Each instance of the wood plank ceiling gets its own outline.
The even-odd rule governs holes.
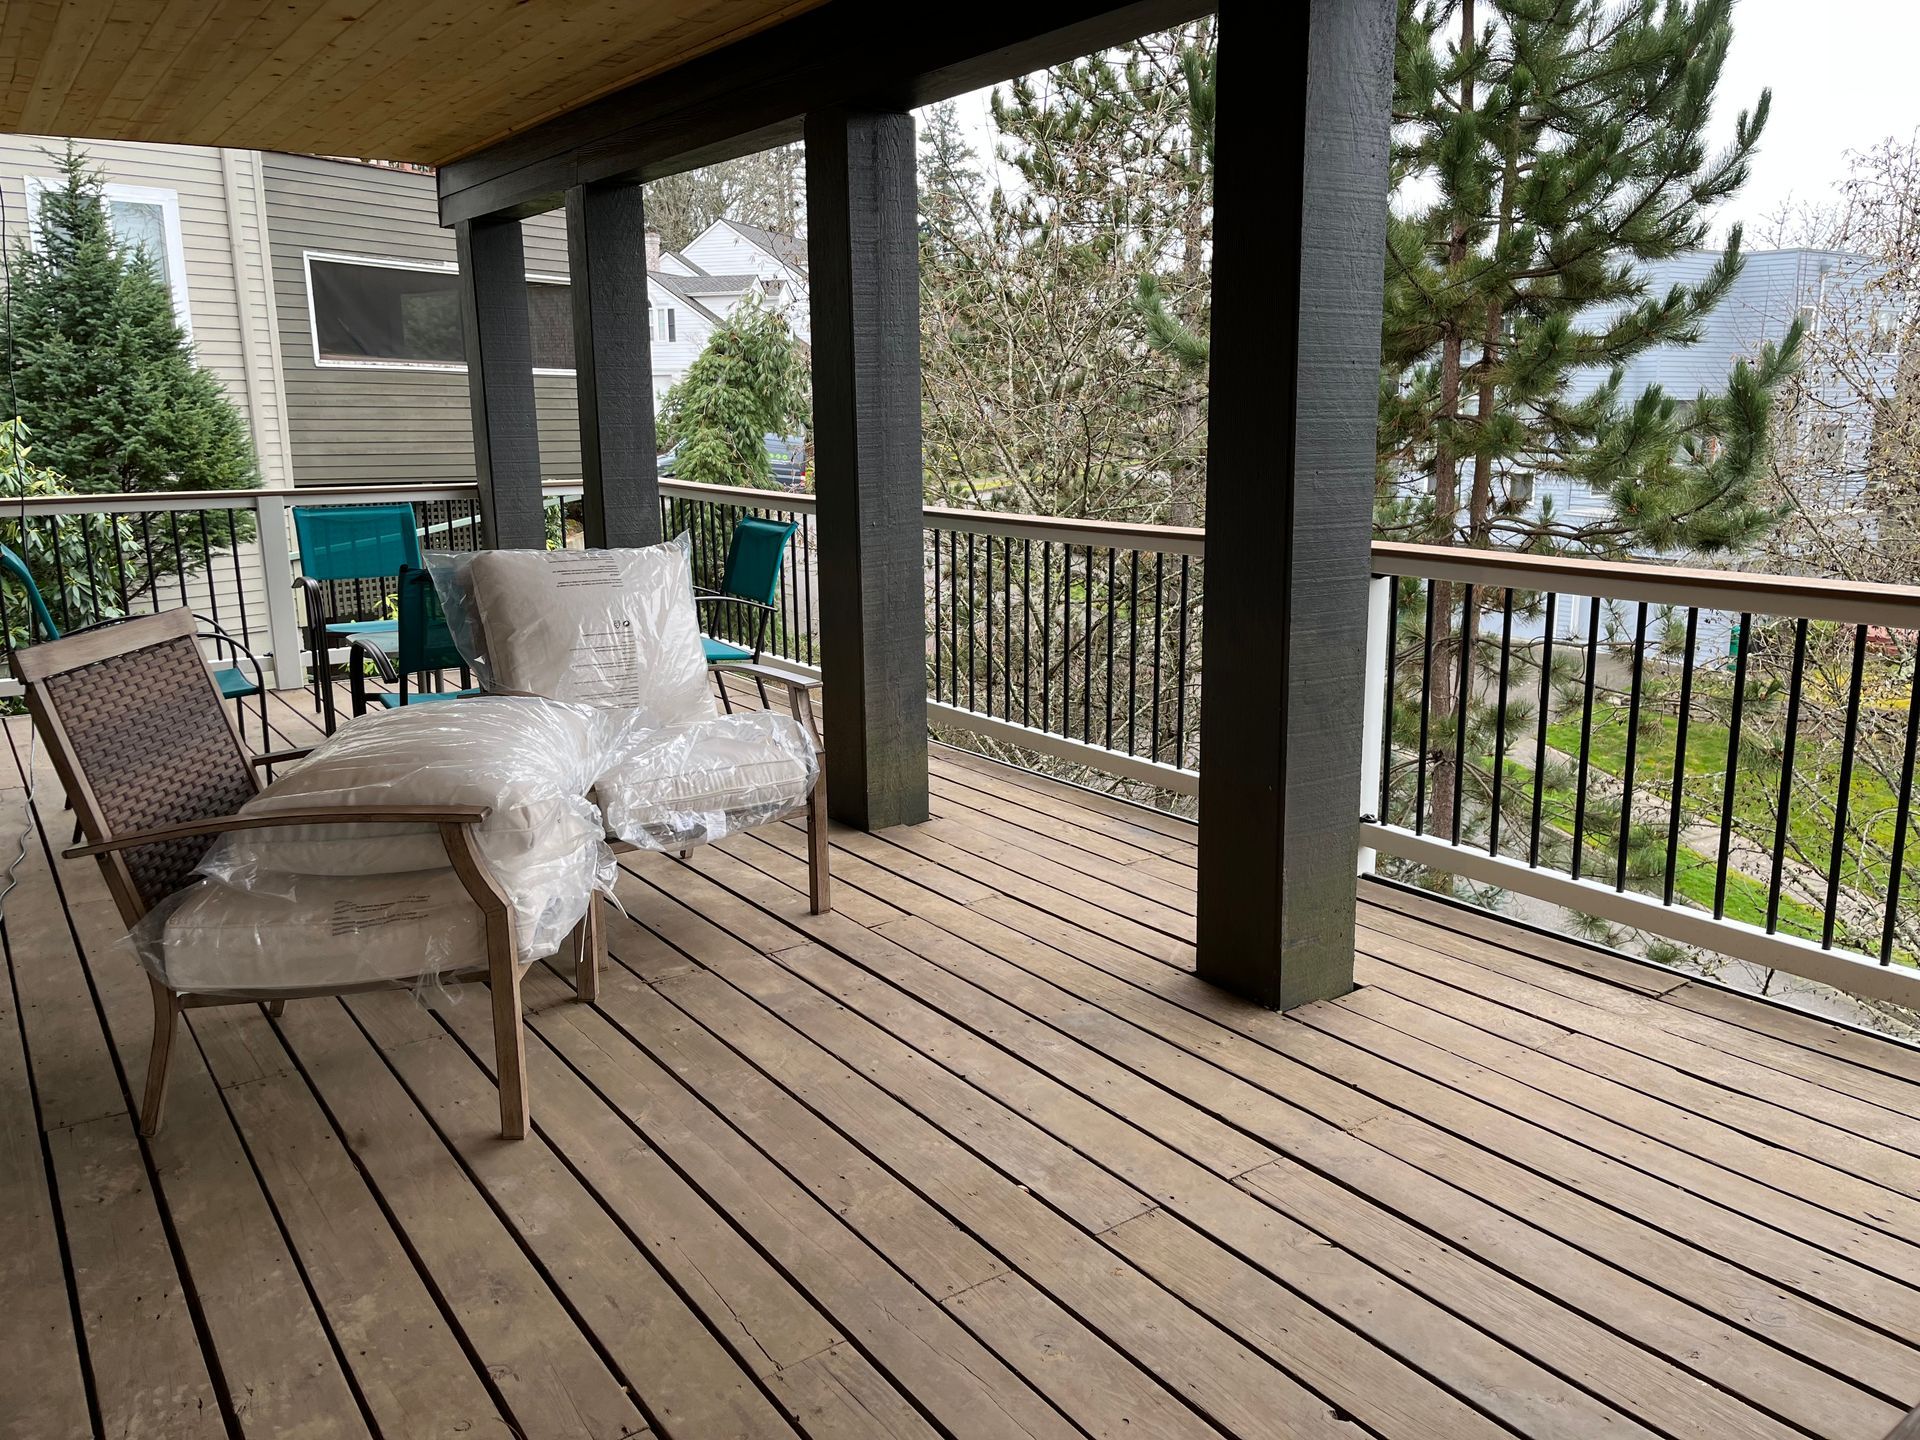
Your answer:
[[[0,0],[0,132],[256,148],[440,164],[806,11],[819,0],[423,0]]]

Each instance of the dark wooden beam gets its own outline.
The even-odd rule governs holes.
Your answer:
[[[866,829],[921,822],[928,814],[923,504],[916,161],[913,119],[907,113],[830,111],[808,116],[805,133],[815,435],[819,594],[829,803],[834,817]]]
[[[542,548],[546,542],[523,244],[519,220],[494,218],[460,223],[456,231],[480,511],[485,545],[496,548]]]
[[[527,216],[555,208],[573,185],[615,179],[653,179],[801,138],[806,113],[835,108],[908,110],[1102,49],[1213,10],[1211,0],[980,0],[935,19],[904,16],[896,0],[832,0],[814,10],[528,130],[438,170],[442,224],[503,212]]]
[[[594,548],[656,544],[661,538],[650,349],[644,209],[641,184],[628,182],[577,186],[567,192],[566,208],[583,484],[584,543]]]
[[[1392,70],[1394,0],[1324,0],[1278,13],[1250,0],[1222,5],[1221,46],[1226,82],[1217,119],[1196,962],[1201,976],[1267,1006],[1288,1008],[1352,988],[1363,703]]]

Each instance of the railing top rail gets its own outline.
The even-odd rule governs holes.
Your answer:
[[[1744,572],[1642,562],[1606,561],[1455,547],[1379,542],[1373,546],[1374,570],[1378,574],[1620,600],[1920,630],[1920,587]]]
[[[705,501],[747,509],[765,509],[810,515],[817,513],[815,495],[800,491],[733,486],[721,486],[662,478],[658,483],[661,495],[671,498]],[[579,490],[576,483],[571,489]]]
[[[1150,525],[1091,519],[1077,519],[964,508],[926,506],[925,523],[930,528],[1106,548],[1202,556],[1206,532],[1199,528]]]

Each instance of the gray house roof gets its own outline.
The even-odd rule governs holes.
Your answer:
[[[693,309],[717,324],[724,323],[722,317],[702,303],[688,287],[688,280],[703,277],[683,277],[664,271],[649,271],[649,279],[657,282]]]
[[[797,270],[805,271],[808,263],[807,247],[805,242],[796,238],[727,218],[726,223],[738,233],[783,263]]]
[[[675,277],[682,289],[691,294],[740,294],[758,281],[758,277],[749,274],[731,275],[710,275],[703,273],[692,276],[679,276]]]

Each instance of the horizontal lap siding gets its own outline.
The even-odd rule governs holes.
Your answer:
[[[474,462],[466,375],[459,372],[321,367],[315,363],[303,253],[309,250],[399,260],[453,262],[453,234],[437,225],[434,180],[426,175],[301,156],[270,154],[264,158],[281,347],[296,484],[472,483]],[[536,376],[538,402],[543,474],[548,480],[575,480],[580,474],[575,383],[571,376]],[[535,274],[567,275],[564,216],[554,213],[525,222],[527,268]]]

